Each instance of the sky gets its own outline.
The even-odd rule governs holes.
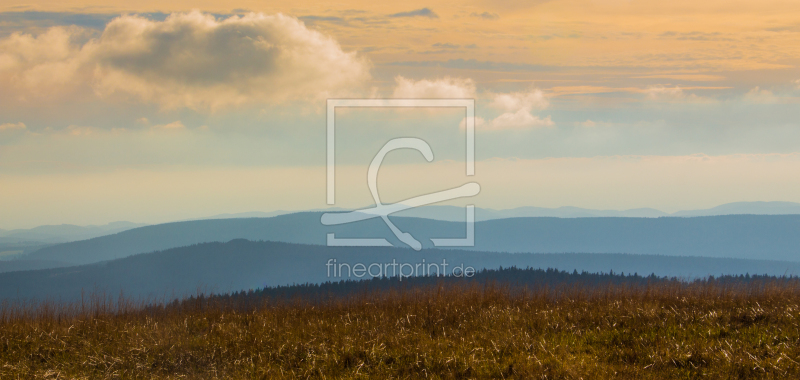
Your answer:
[[[464,98],[476,101],[475,177],[464,175],[464,111],[452,109],[339,109],[336,114],[336,207],[354,208],[373,204],[366,182],[367,165],[386,142],[397,137],[420,137],[429,143],[436,157],[429,163],[416,151],[390,152],[379,176],[380,199],[387,204],[476,181],[482,185],[479,196],[450,203],[492,208],[573,206],[600,209],[656,208],[667,212],[708,207],[736,201],[800,201],[800,4],[796,1],[630,1],[624,0],[336,2],[191,1],[123,3],[85,0],[14,2],[0,4],[0,230],[48,224],[100,224],[121,220],[155,223],[240,212],[325,208],[326,204],[326,100],[332,98]]]

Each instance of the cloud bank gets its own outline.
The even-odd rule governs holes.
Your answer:
[[[52,86],[90,82],[97,95],[124,94],[168,108],[214,109],[248,103],[272,103],[297,100],[313,100],[352,93],[369,79],[370,62],[352,52],[345,52],[335,40],[319,32],[309,29],[298,19],[280,14],[270,15],[251,13],[218,21],[214,16],[196,12],[172,14],[163,21],[154,21],[138,16],[122,16],[111,21],[99,37],[80,43],[85,31],[77,27],[66,28],[56,27],[39,36],[15,34],[0,42],[0,78],[31,92],[44,91]]]

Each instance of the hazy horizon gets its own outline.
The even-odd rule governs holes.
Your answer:
[[[696,209],[682,209],[670,212],[648,207],[631,209],[595,209],[572,206],[546,207],[530,206],[522,206],[503,209],[479,208],[485,210],[499,213],[530,208],[544,210],[549,210],[554,212],[564,209],[574,209],[595,212],[621,212],[643,210],[649,210],[665,214],[657,216],[682,216],[679,214],[713,210],[720,207],[743,205],[747,207],[757,207],[765,205],[772,206],[768,209],[760,209],[756,214],[773,215],[788,214],[800,214],[800,203],[796,202],[770,201],[754,201],[750,202],[734,202],[716,205],[711,207]],[[356,210],[370,207],[374,207],[374,203],[353,208],[325,207],[312,209],[280,210],[273,210],[265,211],[255,210],[236,212],[226,212],[217,214],[147,222],[132,220],[121,218],[109,221],[82,225],[68,222],[25,226],[0,227],[4,231],[23,230],[45,226],[75,225],[83,227],[99,227],[112,225],[116,223],[128,223],[150,225],[185,221],[232,217],[250,217],[246,215],[258,215],[255,217],[264,217],[304,212]],[[442,205],[437,204],[400,212],[395,216],[416,216],[415,211],[423,211],[430,209],[428,213],[416,217],[446,220],[454,219],[459,220],[460,214],[455,218],[448,218],[449,214],[436,216],[437,207],[456,207],[460,209],[463,206]],[[797,210],[772,209],[776,206],[787,207],[798,206]],[[592,217],[593,215],[567,216],[547,215],[557,217]],[[708,215],[728,215],[725,210],[718,213],[713,213]],[[499,215],[491,219],[504,218]]]

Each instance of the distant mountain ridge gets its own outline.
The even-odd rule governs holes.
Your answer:
[[[100,236],[111,234],[146,225],[141,223],[123,222],[114,222],[103,225],[98,225],[80,226],[68,224],[40,226],[28,229],[0,230],[0,243],[14,243],[31,241],[42,243],[49,244],[88,239]]]
[[[476,220],[490,220],[517,217],[547,217],[570,218],[595,217],[633,217],[637,218],[676,217],[716,216],[727,215],[781,215],[800,214],[800,203],[788,202],[734,202],[707,209],[689,210],[668,213],[652,208],[641,208],[622,210],[599,210],[567,206],[555,208],[546,208],[529,206],[500,210],[481,208],[476,208]],[[426,206],[394,214],[398,216],[417,217],[440,220],[461,221],[465,219],[465,212],[462,207],[448,206]]]
[[[639,217],[652,218],[670,216],[685,217],[751,214],[749,215],[779,215],[800,214],[800,203],[775,201],[773,202],[737,202],[720,205],[709,209],[685,210],[669,213],[652,208],[641,208],[622,210],[602,210],[568,206],[553,208],[526,206],[508,209],[475,208],[477,221],[522,217],[546,217],[569,218],[594,217]],[[149,224],[120,221],[101,225],[92,225],[82,226],[69,224],[53,225],[45,225],[27,229],[0,230],[0,244],[12,240],[30,240],[47,243],[82,240],[119,232]],[[463,207],[444,205],[430,205],[410,209],[393,214],[393,216],[413,217],[449,221],[465,221],[465,211]],[[266,218],[302,212],[339,212],[351,210],[337,207],[297,211],[279,210],[264,212],[258,211],[216,214],[211,216],[181,220],[175,222],[201,220],[245,218]]]
[[[332,273],[327,265],[335,257],[337,264],[386,264],[395,260],[399,263],[440,263],[446,259],[450,266],[449,275],[455,265],[471,266],[476,269],[506,267],[556,269],[570,271],[639,273],[645,275],[696,277],[725,274],[800,275],[800,263],[758,260],[656,256],[617,254],[518,254],[457,250],[430,249],[417,252],[409,249],[385,247],[331,247],[273,242],[257,242],[238,239],[223,243],[206,243],[133,256],[95,264],[62,268],[0,274],[0,300],[37,298],[67,301],[79,299],[83,291],[87,294],[98,291],[110,296],[124,294],[129,297],[151,297],[171,299],[201,291],[225,292],[261,288],[269,286],[324,282],[359,278],[353,275],[349,277]]]
[[[476,250],[493,251],[552,253],[559,252],[620,253],[725,257],[800,261],[800,238],[795,237],[799,225],[794,211],[800,212],[800,204],[788,202],[740,202],[722,205],[708,210],[683,211],[674,214],[682,217],[654,218],[660,211],[651,209],[619,211],[602,211],[568,207],[553,209],[529,207],[507,210],[476,209]],[[0,260],[16,260],[14,264],[0,265],[0,272],[93,263],[148,252],[213,241],[227,241],[238,238],[324,245],[326,233],[331,232],[348,237],[384,237],[402,247],[379,219],[344,226],[326,227],[319,223],[321,212],[284,214],[280,212],[268,213],[269,218],[240,218],[245,215],[259,217],[262,213],[216,215],[222,219],[202,219],[134,228],[137,224],[125,222],[113,223],[103,226],[44,226],[26,230],[0,231]],[[392,219],[430,246],[429,238],[464,236],[465,209],[453,206],[430,206],[393,214]],[[693,221],[702,214],[733,214],[729,217],[713,216]],[[34,238],[47,242],[25,243]],[[755,215],[759,213],[787,214],[783,215]],[[562,217],[543,216],[556,213]]]
[[[800,261],[800,215],[731,215],[721,216],[682,218],[636,218],[614,217],[592,218],[511,218],[475,222],[475,246],[464,249],[495,252],[542,253],[578,252],[587,253],[622,253],[679,256],[695,256]],[[404,247],[379,218],[337,226],[325,226],[320,223],[321,213],[298,213],[265,218],[205,220],[169,223],[142,227],[92,239],[50,246],[26,255],[26,259],[88,264],[143,253],[208,242],[221,242],[239,238],[304,244],[325,245],[327,233],[335,233],[337,237],[382,237],[399,247]],[[430,238],[463,237],[466,232],[464,223],[417,218],[393,217],[392,221],[403,231],[409,232],[427,248],[432,248]]]
[[[732,215],[748,214],[753,215],[779,215],[800,214],[800,203],[788,202],[736,202],[725,204],[708,209],[686,210],[669,213],[652,208],[641,208],[622,210],[601,210],[567,206],[555,208],[551,208],[528,206],[501,210],[475,207],[475,213],[477,221],[522,217],[547,217],[570,218],[595,217],[640,217],[651,218],[672,216],[682,217]],[[413,217],[447,221],[465,221],[465,212],[463,207],[444,205],[432,205],[406,210],[392,215],[396,216]],[[250,212],[221,214],[204,218],[200,220],[213,219],[271,217],[288,214],[297,212],[280,210],[269,212]],[[307,210],[302,212],[330,212],[347,211],[339,208]]]
[[[695,210],[679,211],[669,215],[672,216],[688,217],[697,216],[726,215],[741,215],[745,214],[754,215],[779,215],[800,214],[800,203],[788,202],[779,202],[741,202],[729,203],[703,210]]]

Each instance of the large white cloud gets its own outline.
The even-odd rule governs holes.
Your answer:
[[[283,15],[250,14],[217,20],[214,16],[196,12],[171,14],[165,21],[153,21],[139,16],[122,16],[110,22],[100,36],[83,43],[75,43],[79,28],[55,28],[38,37],[16,34],[2,41],[3,52],[0,56],[0,74],[30,89],[81,81],[76,77],[84,67],[95,91],[102,96],[118,93],[127,94],[144,101],[156,103],[166,108],[185,107],[196,109],[211,109],[252,102],[281,102],[293,100],[314,99],[355,93],[369,78],[370,62],[352,52],[345,52],[335,40],[307,27],[298,19]]]

